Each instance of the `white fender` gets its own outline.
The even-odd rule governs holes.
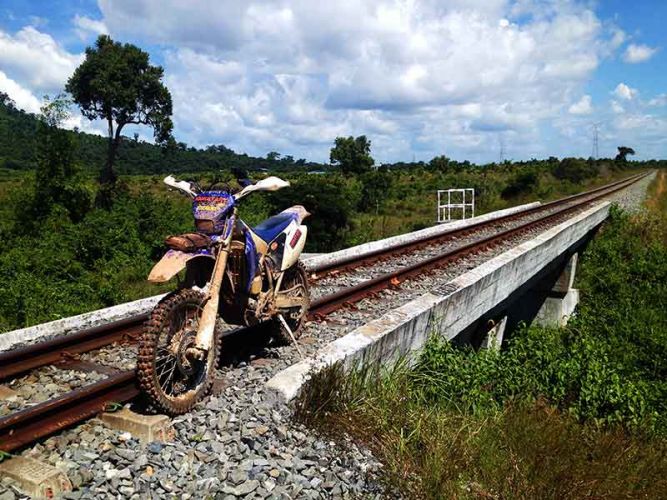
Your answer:
[[[308,229],[306,225],[300,225],[293,221],[285,230],[286,236],[283,253],[283,257],[281,265],[281,271],[284,271],[296,263],[300,256],[305,245]]]

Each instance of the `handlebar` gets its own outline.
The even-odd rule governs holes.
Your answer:
[[[179,181],[170,175],[163,179],[163,182],[169,186],[176,189],[193,198],[199,194],[193,188],[192,184],[186,181]]]

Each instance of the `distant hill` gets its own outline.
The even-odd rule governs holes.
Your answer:
[[[259,158],[237,153],[223,145],[215,145],[202,149],[190,147],[183,143],[176,143],[173,147],[164,148],[145,142],[125,137],[120,148],[116,169],[119,174],[158,174],[170,172],[188,172],[213,171],[234,167],[244,168],[250,170],[264,169],[271,170],[323,170],[327,165],[309,162],[303,159],[295,160],[290,156],[281,157],[276,153],[270,154],[271,158]],[[0,168],[15,170],[26,170],[34,168],[35,133],[38,119],[36,115],[19,110],[6,97],[0,100]],[[76,136],[78,145],[78,160],[85,171],[96,174],[104,163],[107,149],[107,138],[74,130],[69,132]]]

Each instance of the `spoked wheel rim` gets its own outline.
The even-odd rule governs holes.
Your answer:
[[[194,356],[197,352],[193,349],[204,299],[202,293],[189,289],[183,289],[169,295],[154,308],[147,322],[140,340],[137,368],[137,374],[141,388],[156,407],[170,414],[181,414],[190,410],[208,391],[212,384],[220,346],[219,328],[216,327],[212,346],[201,360]]]
[[[283,317],[295,336],[297,338],[300,334],[301,327],[304,322],[308,312],[309,302],[309,291],[306,271],[300,263],[296,267],[287,271],[282,284],[280,292],[291,298],[301,300],[301,306],[288,308],[281,310]]]
[[[184,303],[175,308],[168,324],[160,333],[158,340],[155,358],[155,373],[159,387],[166,397],[175,400],[188,396],[189,391],[196,391],[203,381],[206,375],[206,363],[193,358],[188,352],[194,345],[201,309],[200,305]]]

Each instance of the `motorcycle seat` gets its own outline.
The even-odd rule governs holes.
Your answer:
[[[267,243],[269,243],[273,240],[293,221],[298,220],[298,214],[284,210],[283,212],[268,218],[253,228],[254,233]]]
[[[209,236],[199,233],[186,233],[180,235],[170,236],[165,239],[165,243],[170,249],[186,252],[192,252],[210,247],[212,242]]]

